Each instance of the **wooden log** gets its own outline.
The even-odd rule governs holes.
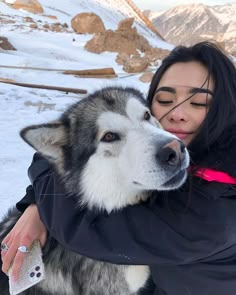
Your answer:
[[[64,92],[77,93],[82,94],[86,94],[87,92],[88,91],[84,89],[70,88],[66,87],[52,86],[46,85],[42,85],[27,83],[22,83],[11,80],[6,79],[2,78],[0,78],[0,83],[12,84],[13,85],[24,87],[33,88],[44,89],[51,90],[55,90]]]

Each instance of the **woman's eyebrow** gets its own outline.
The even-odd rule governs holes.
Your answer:
[[[209,94],[213,96],[214,94],[211,90],[204,88],[191,88],[189,91],[189,93],[204,93]]]
[[[189,87],[189,92],[190,94],[201,93],[211,94],[213,97],[214,93],[212,91],[206,88],[194,87]],[[159,88],[158,88],[155,93],[155,94],[161,91],[169,92],[172,93],[176,93],[176,89],[172,87],[168,86],[163,86]]]
[[[161,91],[164,91],[172,93],[176,93],[176,89],[172,87],[166,86],[164,86],[159,88],[154,92],[157,93]]]

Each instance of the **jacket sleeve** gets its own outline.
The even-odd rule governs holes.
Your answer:
[[[119,264],[170,265],[178,265],[192,263],[198,261],[205,262],[211,260],[214,255],[236,242],[236,234],[234,229],[231,233],[230,227],[225,225],[225,217],[219,206],[223,202],[218,202],[204,196],[204,189],[193,191],[195,195],[191,197],[193,201],[187,212],[180,214],[176,213],[175,209],[179,211],[185,208],[187,196],[183,192],[175,193],[169,207],[162,204],[157,197],[148,202],[128,207],[124,209],[110,214],[91,211],[79,206],[75,196],[66,195],[65,190],[51,169],[32,180],[40,216],[52,236],[66,248],[91,258]],[[219,188],[213,188],[212,194],[219,193]],[[201,201],[200,211],[197,212],[199,205]],[[173,205],[174,210],[170,210]]]
[[[48,162],[39,155],[41,154],[35,153],[33,157],[33,159],[31,165],[28,170],[28,174],[31,181],[32,183],[32,180],[40,177],[40,175],[46,173],[50,168],[50,166]],[[35,193],[32,185],[29,185],[26,189],[26,193],[24,197],[18,202],[16,203],[16,207],[20,212],[24,212],[29,205],[31,204],[35,204],[36,202],[35,197]],[[37,165],[33,165],[36,161]]]
[[[30,204],[35,204],[35,195],[34,190],[32,185],[29,185],[26,189],[26,193],[25,195],[20,201],[16,203],[16,207],[19,211],[23,213]]]

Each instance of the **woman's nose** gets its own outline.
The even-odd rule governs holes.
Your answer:
[[[185,121],[187,120],[188,112],[189,111],[187,111],[185,106],[181,104],[181,105],[175,107],[169,112],[168,116],[169,120],[176,121]]]

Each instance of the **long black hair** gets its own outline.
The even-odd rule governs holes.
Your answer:
[[[193,164],[199,166],[211,166],[209,154],[213,152],[214,149],[223,149],[227,143],[228,146],[232,140],[236,141],[236,69],[230,58],[215,44],[210,42],[204,41],[189,47],[183,46],[178,46],[170,52],[170,54],[165,58],[155,74],[150,85],[147,101],[150,108],[158,85],[165,71],[172,65],[179,62],[184,62],[197,61],[204,65],[208,71],[208,77],[212,77],[215,83],[214,96],[208,112],[205,119],[202,124],[198,133],[188,147],[190,151]]]

